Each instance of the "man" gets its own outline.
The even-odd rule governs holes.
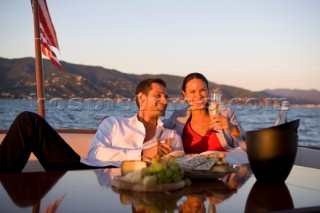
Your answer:
[[[111,166],[120,166],[123,160],[139,160],[143,158],[149,159],[156,156],[158,150],[157,139],[166,129],[162,127],[162,122],[158,117],[164,115],[167,105],[167,96],[166,85],[164,81],[160,79],[146,79],[138,84],[135,94],[139,111],[133,118],[118,118],[110,117],[106,119],[100,124],[97,132],[92,142],[88,155],[88,159],[82,159],[59,135],[47,122],[35,113],[28,112],[24,112],[17,116],[0,146],[0,172],[20,172],[24,167],[29,157],[32,151],[46,170],[65,170],[84,169]],[[174,150],[183,150],[183,148],[180,136],[176,135],[174,142],[171,146],[167,144],[161,144],[160,149],[160,154],[164,155]]]
[[[157,140],[161,133],[167,131],[163,126],[162,122],[159,118],[159,116],[164,116],[167,105],[167,97],[166,85],[164,81],[160,79],[146,79],[137,86],[135,93],[136,97],[136,101],[139,111],[136,115],[130,118],[121,118],[109,117],[103,120],[99,126],[97,133],[91,145],[88,157],[88,161],[82,159],[82,162],[94,166],[105,166],[109,165],[120,166],[122,160],[140,160],[142,158],[150,159],[158,153]],[[173,150],[183,150],[183,148],[180,136],[176,134],[174,143],[170,145],[162,143],[160,147],[160,154],[163,155],[167,154]],[[165,140],[162,134],[161,141]]]

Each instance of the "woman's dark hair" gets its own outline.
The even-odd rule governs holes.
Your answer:
[[[182,91],[186,92],[185,91],[186,89],[186,85],[190,80],[195,79],[199,79],[205,82],[207,88],[209,88],[208,85],[208,81],[205,76],[200,73],[198,73],[194,72],[196,73],[191,73],[186,76],[183,81],[182,87]]]
[[[139,108],[140,108],[138,100],[138,97],[137,97],[140,92],[145,95],[149,95],[148,94],[151,89],[151,85],[152,83],[156,83],[160,84],[164,87],[166,88],[166,84],[165,81],[159,78],[156,78],[152,79],[146,79],[141,81],[137,86],[135,92],[135,100],[138,107]]]

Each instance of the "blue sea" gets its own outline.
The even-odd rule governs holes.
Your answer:
[[[133,115],[137,112],[137,108],[134,102],[126,101],[117,102],[113,101],[102,101],[99,99],[72,99],[68,100],[56,99],[51,99],[50,101],[46,101],[45,106],[46,119],[55,129],[96,129],[101,118],[106,115],[129,117]],[[320,108],[312,108],[290,107],[288,114],[288,121],[300,119],[300,125],[298,130],[299,138],[299,145],[320,147]],[[254,130],[273,126],[277,118],[279,111],[278,107],[260,107],[238,106],[228,106],[235,110],[237,118],[241,123],[243,127],[246,131]],[[28,100],[16,100],[0,99],[0,130],[8,129],[16,116],[23,111],[30,111],[37,112],[37,105],[36,101]],[[165,118],[169,117],[174,110],[180,109],[187,106],[183,104],[176,104],[170,103],[167,109]]]

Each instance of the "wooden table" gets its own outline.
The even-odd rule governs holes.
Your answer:
[[[252,173],[249,165],[241,165],[241,170],[237,173],[226,176],[220,180],[193,180],[192,186],[179,191],[160,193],[140,193],[120,191],[111,187],[111,181],[112,177],[119,174],[119,169],[106,169],[60,172],[49,172],[4,174],[0,174],[0,212],[40,212],[57,208],[57,212],[133,212],[133,209],[150,208],[165,208],[169,209],[174,208],[176,212],[192,208],[205,208],[205,212],[266,212],[270,211],[293,212],[320,212],[320,170],[316,169],[294,166],[288,178],[284,184],[276,185],[266,185],[258,183]]]

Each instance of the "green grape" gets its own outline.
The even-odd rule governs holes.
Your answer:
[[[187,178],[187,179],[184,180],[186,186],[190,186],[192,184],[191,180]]]
[[[152,158],[151,163],[153,165],[159,164],[159,162],[156,158]]]
[[[173,173],[172,177],[171,177],[174,183],[179,182],[181,180],[182,176],[180,172],[176,172],[174,173]]]
[[[163,163],[162,166],[163,168],[161,169],[166,170],[168,169],[168,167],[167,163]]]
[[[148,168],[143,168],[141,171],[142,175],[145,176],[149,176],[153,174]]]
[[[156,173],[160,171],[161,171],[162,167],[160,166],[158,165],[160,164],[152,164],[149,168],[149,169],[152,173]]]
[[[179,165],[175,163],[169,163],[168,167],[172,170],[174,171],[178,171],[179,169]]]
[[[167,177],[171,177],[173,175],[173,171],[169,169],[168,169],[164,171],[166,172],[165,173]]]
[[[165,173],[163,172],[158,172],[156,175],[157,178],[164,179],[165,177]]]
[[[170,158],[168,162],[171,163],[176,163],[175,158]]]
[[[155,169],[154,173],[155,171],[155,173],[158,172],[162,171],[163,169],[163,164],[157,163],[159,164],[154,165]]]
[[[167,183],[173,183],[178,182],[182,179],[183,175],[183,174],[180,169],[180,167],[178,163],[176,163],[174,158],[171,158],[168,162],[158,161],[157,159],[153,158],[151,162],[151,164],[148,168],[142,169],[142,172],[143,176],[147,176],[152,175],[156,176],[157,182],[158,184]]]
[[[149,172],[154,173],[155,169],[153,165],[151,164],[148,168]]]

